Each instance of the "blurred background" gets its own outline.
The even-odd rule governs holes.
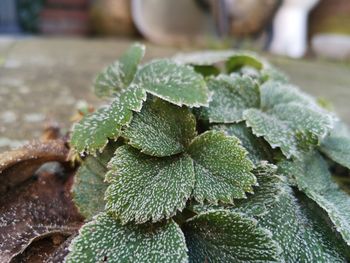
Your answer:
[[[350,124],[348,105],[350,97],[350,0],[0,0],[0,151],[21,145],[29,139],[38,137],[44,125],[51,122],[56,122],[67,130],[71,124],[70,118],[76,109],[87,104],[98,106],[101,102],[94,98],[91,87],[95,74],[116,59],[133,41],[145,42],[147,48],[146,60],[158,57],[171,56],[177,53],[201,49],[246,49],[253,50],[264,55],[289,75],[292,82],[300,86],[308,92],[332,102],[336,111]]]
[[[108,37],[141,38],[160,45],[220,48],[247,48],[268,51],[274,53],[298,58],[306,55],[323,57],[342,60],[350,59],[350,0],[175,0],[25,0],[0,0],[0,34],[56,36]]]

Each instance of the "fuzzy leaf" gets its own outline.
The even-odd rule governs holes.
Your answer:
[[[336,229],[342,236],[345,242],[350,246],[350,199],[349,195],[339,189],[338,185],[332,181],[330,173],[326,162],[321,155],[316,153],[306,156],[303,161],[285,162],[280,165],[281,172],[287,174],[295,183],[301,191],[303,191],[307,196],[313,200],[322,208],[326,211]]]
[[[230,123],[242,121],[242,115],[243,111],[249,108],[258,108],[260,105],[260,97],[259,88],[256,82],[250,77],[219,75],[218,77],[210,79],[208,82],[208,89],[213,93],[208,109],[204,108],[207,112],[210,123]]]
[[[108,185],[103,181],[103,177],[92,172],[86,165],[79,166],[79,168],[74,177],[74,182],[72,190],[73,196],[73,200],[79,211],[85,218],[90,218],[100,212],[104,210],[105,203],[104,198],[104,193],[106,190]]]
[[[158,262],[171,263],[176,262],[183,263],[187,262],[187,250],[183,233],[177,224],[172,221],[158,226],[148,226],[128,225],[124,226],[114,219],[102,212],[92,221],[86,224],[80,229],[78,237],[74,239],[69,248],[70,252],[66,258],[66,263],[86,263],[107,262],[111,263],[128,262],[136,262],[141,263]]]
[[[273,148],[279,147],[283,153],[287,158],[298,155],[297,142],[292,130],[285,123],[280,121],[275,117],[256,109],[249,109],[244,112],[243,117],[245,118],[247,126],[251,128],[254,134],[259,137],[263,137],[270,145]]]
[[[325,154],[331,159],[341,165],[350,169],[350,138],[348,137],[328,137],[322,142],[321,147],[321,151]]]
[[[260,226],[266,228],[272,232],[272,238],[279,244],[282,249],[283,262],[293,263],[298,262],[312,263],[315,262],[345,262],[348,255],[346,246],[338,239],[336,235],[323,219],[325,215],[321,215],[317,209],[311,209],[310,204],[307,200],[302,199],[298,200],[294,195],[292,189],[283,181],[281,177],[274,175],[276,169],[269,165],[260,168],[260,175],[257,174],[259,185],[256,189],[254,194],[247,199],[238,201],[233,211],[244,212],[257,219]]]
[[[259,164],[261,160],[269,160],[272,158],[269,147],[263,139],[257,137],[252,133],[251,129],[246,126],[244,122],[239,122],[241,123],[227,124],[213,125],[210,129],[226,132],[224,133],[230,136],[236,136],[241,142],[243,146],[248,152],[248,155],[255,165]]]
[[[207,106],[209,98],[208,95],[208,90],[205,82],[202,76],[194,71],[191,67],[184,65],[177,64],[169,60],[164,59],[162,60],[158,60],[148,63],[139,70],[135,77],[134,84],[139,87],[145,90],[153,95],[177,105],[180,106],[184,105],[192,107]]]
[[[191,194],[195,180],[192,161],[187,155],[159,158],[146,155],[129,146],[123,146],[118,148],[115,155],[109,163],[110,171],[106,174],[106,179],[110,184],[106,192],[107,210],[115,215],[124,224],[133,220],[137,223],[143,223],[149,220],[155,222],[165,218],[171,218],[178,210],[182,210]]]
[[[252,192],[252,185],[256,185],[256,178],[251,172],[253,168],[253,164],[247,156],[247,151],[240,145],[240,141],[236,137],[230,136],[225,136],[223,132],[213,131],[208,131],[195,138],[189,147],[188,152],[193,160],[196,182],[195,187],[193,191],[193,195],[196,200],[202,203],[206,200],[212,203],[216,203],[219,201],[232,204],[234,198],[245,198],[245,192]]]
[[[299,157],[301,151],[309,150],[312,147],[318,144],[326,135],[332,127],[333,123],[331,116],[315,109],[292,102],[285,104],[278,104],[266,112],[254,109],[246,110],[243,115],[248,126],[252,128],[253,132],[256,136],[263,136],[271,146],[273,148],[280,147],[284,155],[288,158],[292,156]]]
[[[70,143],[79,153],[86,151],[86,152],[94,154],[98,150],[102,150],[108,142],[108,139],[113,139],[115,140],[119,137],[122,126],[127,124],[131,121],[132,113],[117,97],[109,106],[102,107],[95,112],[83,118],[80,122],[75,124],[73,128],[73,132]]]
[[[138,112],[142,109],[143,101],[145,101],[147,97],[146,91],[143,89],[135,85],[131,84],[120,96],[120,101],[129,109]]]
[[[74,182],[72,188],[73,200],[75,204],[78,208],[80,213],[86,218],[90,218],[98,213],[103,211],[105,206],[104,195],[107,188],[108,184],[104,182],[104,177],[107,171],[107,164],[113,155],[117,147],[122,144],[118,142],[110,142],[105,148],[103,152],[98,154],[97,157],[91,156],[86,157],[76,173],[74,177]]]
[[[279,104],[284,104],[292,102],[296,102],[301,104],[315,106],[316,104],[315,100],[310,96],[308,94],[304,93],[294,86],[276,81],[267,81],[262,85],[260,89],[261,97],[261,108],[264,110],[272,109],[275,106]]]
[[[145,104],[140,113],[134,114],[133,120],[123,133],[124,137],[129,138],[129,144],[147,154],[160,157],[164,156],[168,156],[183,152],[191,141],[196,135],[196,121],[194,115],[185,107],[182,108],[156,98],[150,100]]]
[[[331,159],[341,165],[350,169],[350,132],[347,126],[339,121],[335,123],[334,127],[329,136],[324,139],[321,144],[320,150],[325,154]]]
[[[98,75],[95,81],[95,94],[100,97],[110,96],[114,93],[119,92],[127,87],[132,81],[137,70],[137,68],[143,57],[145,52],[145,46],[138,44],[133,44],[121,57],[121,58],[106,68],[100,73]]]
[[[257,226],[257,222],[239,213],[235,213],[223,210],[211,211],[197,215],[191,219],[185,224],[184,229],[187,245],[189,249],[189,254],[190,262],[196,262],[200,263],[205,262],[211,263],[218,262],[225,262],[229,263],[234,262],[279,262],[278,249],[276,244],[271,238],[271,234],[262,228]]]

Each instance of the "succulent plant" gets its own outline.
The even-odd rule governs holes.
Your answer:
[[[70,246],[66,262],[318,262],[345,262],[350,259],[350,199],[348,193],[334,179],[340,172],[348,177],[350,166],[350,132],[334,113],[323,107],[317,100],[290,84],[285,76],[265,61],[250,53],[244,52],[224,51],[181,54],[169,59],[159,59],[140,65],[145,47],[136,43],[118,60],[100,73],[95,80],[95,93],[106,100],[106,104],[74,125],[69,144],[82,160],[72,188],[74,203],[87,220]]]

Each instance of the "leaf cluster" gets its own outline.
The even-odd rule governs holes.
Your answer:
[[[74,125],[70,142],[71,146],[84,159],[75,177],[72,191],[76,205],[88,221],[71,244],[67,262],[342,262],[349,260],[350,232],[350,198],[332,178],[336,167],[350,168],[350,134],[333,113],[325,109],[313,98],[289,83],[285,76],[266,62],[252,54],[229,51],[207,52],[179,55],[171,59],[159,59],[140,65],[145,47],[136,43],[117,61],[96,76],[95,93],[109,102]]]

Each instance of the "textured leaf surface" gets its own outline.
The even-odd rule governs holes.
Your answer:
[[[123,144],[119,141],[115,142],[109,142],[107,146],[104,149],[102,153],[98,153],[96,157],[89,155],[91,156],[86,157],[76,173],[74,177],[74,180],[72,188],[73,200],[75,204],[78,208],[80,213],[86,218],[90,218],[99,213],[103,211],[105,207],[104,194],[107,188],[108,184],[104,182],[104,178],[107,171],[107,164],[110,160],[114,154],[116,148]]]
[[[246,217],[239,213],[235,213],[223,210],[206,212],[194,217],[188,221],[184,227],[184,231],[189,252],[190,262],[199,262],[197,263],[207,262],[279,262],[278,249],[276,244],[271,238],[271,233],[257,226],[256,221]]]
[[[347,126],[341,122],[336,122],[334,127],[329,136],[322,141],[320,149],[325,154],[331,159],[341,165],[350,169],[350,133]]]
[[[301,151],[309,150],[313,146],[318,144],[327,134],[331,130],[333,123],[331,116],[307,106],[306,106],[292,102],[285,104],[278,104],[266,112],[254,109],[249,109],[244,112],[244,117],[248,126],[252,128],[254,134],[258,136],[262,136],[268,141],[272,148],[280,147],[284,155],[288,158],[292,156],[298,157]]]
[[[195,138],[189,147],[188,152],[193,160],[196,180],[193,196],[197,201],[202,202],[206,200],[212,203],[216,203],[219,201],[226,203],[233,203],[233,199],[238,198],[245,198],[245,192],[252,192],[252,187],[256,182],[256,178],[251,172],[253,168],[253,164],[247,156],[247,151],[240,145],[240,141],[235,137],[231,136],[226,136],[223,132],[213,131],[208,131]]]
[[[119,137],[122,126],[127,124],[131,121],[132,113],[118,98],[113,101],[109,106],[102,107],[95,112],[83,118],[79,123],[75,124],[73,128],[73,132],[70,143],[78,152],[86,152],[94,154],[98,150],[102,150],[109,140],[107,139],[113,139],[115,140]]]
[[[304,192],[307,196],[313,200],[322,208],[327,212],[336,229],[342,236],[346,243],[350,246],[350,196],[341,190],[336,183],[332,181],[330,172],[329,172],[327,164],[320,154],[315,153],[306,157],[302,161],[286,162],[281,164],[281,171],[288,175],[293,179],[300,190]]]
[[[196,135],[196,121],[194,115],[185,107],[182,108],[156,98],[157,99],[151,99],[145,104],[140,113],[134,114],[132,122],[130,124],[123,133],[125,137],[129,139],[129,144],[141,150],[141,152],[158,157],[167,156],[183,152],[190,142]]]
[[[202,76],[194,71],[194,69],[185,65],[177,64],[169,60],[164,60],[152,61],[141,68],[136,75],[134,83],[139,87],[154,95],[179,106],[185,105],[193,107],[206,106],[208,105],[208,90],[205,82]]]
[[[261,160],[268,160],[272,159],[269,147],[263,139],[257,137],[252,133],[251,129],[246,126],[244,122],[239,122],[241,123],[228,124],[212,125],[211,129],[222,131],[226,134],[230,136],[236,136],[241,142],[243,147],[248,151],[248,155],[255,165],[259,164]]]
[[[107,262],[111,263],[128,262],[137,262],[141,263],[158,262],[171,263],[176,262],[183,263],[187,262],[187,251],[184,236],[177,224],[170,220],[167,224],[156,226],[121,225],[118,221],[103,213],[97,216],[94,220],[86,224],[81,228],[79,236],[74,239],[69,249],[71,251],[66,258],[66,263],[86,263]]]
[[[133,220],[137,223],[143,223],[149,220],[155,222],[165,218],[169,218],[174,215],[179,210],[181,211],[185,206],[186,201],[190,197],[194,184],[195,177],[191,158],[186,155],[159,158],[150,156],[143,154],[129,146],[123,146],[117,149],[116,154],[109,164],[110,170],[106,175],[106,179],[110,184],[106,192],[107,205],[106,206],[107,210],[112,213],[121,220],[123,224]]]
[[[78,208],[80,213],[86,218],[90,218],[100,212],[104,210],[105,203],[104,198],[104,193],[106,190],[108,185],[103,181],[103,177],[92,172],[86,165],[79,166],[79,168],[74,177],[74,182],[72,190],[73,196],[73,200],[75,204]]]
[[[280,121],[273,116],[256,109],[249,109],[244,112],[244,117],[246,121],[247,126],[252,128],[253,133],[260,138],[262,136],[270,145],[273,148],[279,147],[283,153],[287,158],[298,155],[297,143],[292,130],[286,123]]]
[[[133,44],[121,57],[121,58],[109,66],[100,73],[98,75],[95,81],[95,92],[97,96],[101,97],[110,96],[114,93],[120,92],[120,91],[128,86],[132,81],[137,70],[137,68],[143,57],[145,52],[145,46],[138,44]]]
[[[319,209],[311,209],[309,201],[305,200],[299,200],[295,197],[291,188],[283,181],[281,177],[274,175],[276,169],[270,165],[260,166],[260,174],[257,174],[259,185],[255,190],[255,194],[244,200],[238,201],[234,210],[246,213],[258,220],[260,226],[269,229],[272,233],[272,238],[279,244],[282,249],[282,254],[284,261],[292,263],[297,262],[313,263],[314,262],[345,262],[346,252],[347,248],[336,236],[336,234],[328,225]]]
[[[291,102],[295,102],[306,105],[311,105],[315,106],[316,104],[315,100],[307,94],[301,91],[296,87],[289,84],[278,82],[280,81],[270,81],[272,80],[266,82],[262,85],[260,89],[261,95],[261,108],[264,110],[272,109],[275,106],[279,104],[286,104]]]
[[[241,121],[243,111],[249,108],[258,108],[260,105],[260,97],[259,88],[256,82],[250,77],[219,75],[218,77],[210,79],[208,82],[208,87],[212,94],[211,100],[207,109],[209,120],[209,122],[216,123],[229,123]]]

